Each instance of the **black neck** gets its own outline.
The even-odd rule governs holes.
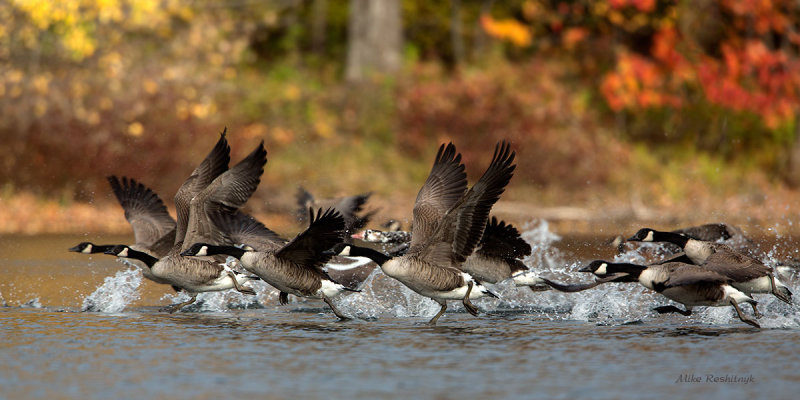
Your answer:
[[[243,256],[246,251],[241,248],[233,246],[221,245],[207,245],[207,255],[217,255],[219,254],[231,256],[239,259]]]
[[[146,253],[128,248],[127,251],[127,258],[131,258],[139,260],[145,263],[148,267],[152,267],[159,259]]]
[[[630,276],[637,279],[643,270],[644,271],[648,267],[642,265],[626,263],[607,263],[606,271],[606,275],[611,275],[617,273],[626,273]]]
[[[349,255],[353,257],[365,257],[370,259],[379,265],[383,265],[387,261],[393,257],[374,249],[363,247],[350,245],[350,250]]]
[[[674,232],[653,231],[653,242],[667,242],[672,243],[681,247],[684,248],[689,239],[688,237]]]
[[[97,253],[102,253],[115,247],[115,245],[96,245],[92,244],[92,248],[91,252],[92,254]]]

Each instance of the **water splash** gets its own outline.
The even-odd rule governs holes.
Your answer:
[[[140,298],[138,290],[142,280],[142,276],[141,271],[137,268],[130,268],[123,271],[119,271],[113,276],[104,278],[104,283],[91,294],[84,299],[81,310],[86,311],[114,313],[122,311],[128,304]]]
[[[664,297],[633,283],[609,283],[578,293],[563,293],[555,291],[536,292],[524,287],[515,287],[510,281],[487,286],[501,298],[483,298],[473,302],[484,313],[517,312],[522,311],[553,320],[570,320],[585,321],[602,325],[617,325],[674,318],[687,324],[736,325],[742,324],[731,307],[697,307],[690,317],[660,315],[653,311],[655,307],[674,303]],[[415,318],[430,318],[438,312],[439,306],[436,302],[415,293],[399,282],[383,274],[377,267],[362,285],[362,292],[342,294],[331,300],[346,315],[368,320],[384,317]],[[566,283],[586,282],[594,278],[590,275],[577,270],[589,261],[563,252],[555,246],[562,238],[551,231],[547,221],[534,221],[523,225],[522,237],[532,246],[532,254],[523,261],[532,269],[542,276]],[[256,290],[257,296],[244,295],[234,290],[198,294],[197,303],[184,308],[184,312],[225,312],[232,309],[259,308],[278,304],[278,291],[263,281],[245,283]],[[84,301],[84,309],[108,312],[118,312],[136,298],[141,276],[136,270],[127,270],[107,279],[102,286]],[[767,294],[755,294],[762,316],[758,322],[765,328],[800,328],[800,315],[794,305],[788,305]],[[636,246],[626,246],[625,251],[613,258],[615,262],[647,263],[670,255],[671,250],[658,243],[643,243]],[[800,273],[792,273],[780,279],[795,293],[800,293]],[[786,246],[775,246],[764,257],[764,261],[775,265],[781,250],[786,254]],[[163,295],[162,300],[176,303],[190,299],[186,292]],[[459,301],[449,301],[448,312],[465,312]],[[314,302],[318,300],[292,298],[293,303]],[[752,312],[746,305],[742,310],[748,314]]]
[[[36,297],[20,305],[21,308],[43,308],[43,307],[40,301],[40,298]]]
[[[484,312],[505,312],[521,310],[555,320],[574,320],[591,322],[601,325],[617,325],[658,320],[665,318],[679,318],[691,324],[728,325],[742,324],[731,307],[696,307],[693,315],[688,317],[659,315],[653,309],[661,305],[676,304],[662,296],[635,283],[613,283],[601,285],[593,289],[576,293],[563,293],[555,291],[535,292],[523,287],[514,287],[511,282],[505,281],[489,287],[500,295],[501,299],[484,298],[473,302]],[[372,319],[387,315],[397,317],[431,317],[440,309],[437,303],[413,292],[400,283],[376,270],[368,279],[362,292],[339,298],[337,305],[347,314],[366,319]],[[532,254],[523,261],[540,275],[566,282],[585,282],[594,278],[590,275],[577,270],[591,260],[577,259],[560,251],[554,245],[562,238],[550,231],[547,221],[525,224],[522,236],[532,247]],[[800,327],[800,315],[793,305],[788,305],[767,294],[756,294],[762,316],[759,321],[764,328],[791,327]],[[621,262],[645,263],[671,256],[671,249],[659,243],[644,243],[639,246],[629,246],[626,251],[616,256],[613,261]],[[784,281],[793,292],[800,293],[797,274]],[[449,311],[464,310],[458,301],[450,301]],[[745,305],[744,312],[752,311]],[[768,255],[774,263],[774,255]]]
[[[235,290],[229,290],[214,292],[204,292],[197,295],[196,302],[183,308],[182,311],[189,312],[226,312],[235,309],[244,309],[263,308],[262,303],[268,303],[270,298],[274,296],[277,300],[277,290],[261,281],[252,281],[244,283],[244,286],[253,288],[257,294],[256,296],[243,294]],[[161,300],[176,304],[189,300],[192,297],[187,293],[183,291],[176,293],[169,293],[161,297]]]

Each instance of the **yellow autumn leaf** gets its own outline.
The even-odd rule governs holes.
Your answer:
[[[46,94],[48,93],[50,78],[43,75],[39,75],[34,78],[32,83],[34,88],[38,93],[42,94]]]
[[[287,100],[291,101],[295,101],[299,99],[301,94],[301,93],[300,89],[295,85],[291,84],[284,89],[284,96]]]
[[[143,125],[139,122],[134,122],[130,124],[129,124],[127,132],[129,136],[137,137],[141,136],[143,134],[144,128],[143,130]]]
[[[314,122],[314,129],[316,133],[319,137],[326,138],[330,138],[334,134],[332,127],[324,121],[318,120]]]
[[[158,85],[154,80],[150,79],[145,79],[143,83],[143,87],[146,93],[151,94],[149,95],[155,94],[158,90],[159,86]]]

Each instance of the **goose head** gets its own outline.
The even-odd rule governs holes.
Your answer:
[[[128,255],[129,247],[125,245],[117,245],[113,247],[109,249],[108,249],[104,252],[105,254],[114,255],[118,257],[128,257]]]
[[[91,254],[95,252],[94,249],[94,244],[90,242],[82,242],[70,248],[69,249],[70,252],[75,252],[87,254]]]
[[[632,277],[636,278],[648,267],[640,265],[624,263],[615,263],[602,260],[595,260],[580,269],[579,272],[590,272],[600,278],[605,278],[617,274],[627,274]]]
[[[205,256],[209,255],[209,245],[204,243],[195,243],[188,249],[180,253],[181,256]]]
[[[649,242],[654,242],[655,230],[648,228],[642,228],[634,235],[626,240],[630,241]]]

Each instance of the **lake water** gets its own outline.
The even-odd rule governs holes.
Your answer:
[[[139,271],[104,255],[86,256],[65,251],[81,240],[100,242],[130,242],[128,237],[35,236],[0,238],[0,340],[0,398],[231,398],[235,397],[320,399],[327,398],[375,399],[408,397],[445,399],[480,398],[543,398],[548,399],[701,397],[796,398],[800,383],[800,311],[768,295],[758,295],[762,330],[740,322],[731,308],[698,308],[693,316],[658,315],[650,309],[670,302],[635,285],[609,284],[581,293],[534,292],[504,284],[493,286],[502,298],[474,301],[482,312],[476,319],[454,301],[435,327],[424,323],[438,311],[438,305],[411,292],[376,271],[361,292],[335,299],[339,309],[357,319],[339,323],[322,302],[293,298],[289,306],[278,306],[276,293],[264,285],[257,286],[258,300],[235,293],[202,294],[198,305],[171,315],[158,309],[182,298],[167,288],[142,279]],[[605,238],[581,237],[560,238],[550,232],[546,224],[531,224],[525,233],[535,252],[527,261],[544,275],[563,281],[587,281],[587,276],[574,271],[590,259],[615,257]],[[760,239],[772,260],[797,256],[796,238]],[[796,294],[800,292],[797,275],[782,278]],[[637,258],[639,253],[628,252],[624,257]]]

